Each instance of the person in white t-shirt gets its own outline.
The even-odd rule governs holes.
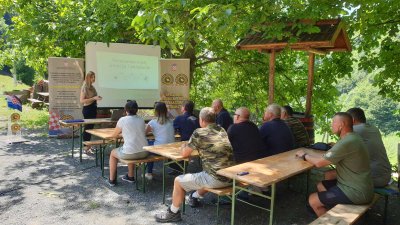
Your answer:
[[[124,140],[124,144],[120,147],[112,150],[109,161],[110,172],[109,181],[109,186],[115,186],[116,184],[117,167],[118,159],[139,159],[146,158],[149,153],[142,148],[148,145],[147,140],[145,134],[145,123],[143,119],[137,115],[138,107],[137,102],[133,100],[129,100],[126,104],[124,109],[127,115],[119,119],[116,126],[115,130],[112,136],[115,137],[119,137],[121,133]],[[135,181],[134,176],[134,164],[128,164],[128,174],[122,177],[122,180],[126,181],[131,183]]]
[[[146,127],[146,133],[152,132],[155,138],[154,145],[159,145],[164,144],[171,143],[175,141],[173,122],[167,116],[168,112],[166,104],[163,102],[157,102],[155,105],[155,116],[158,118],[150,120]],[[148,180],[152,180],[153,176],[152,172],[154,164],[152,162],[147,164],[147,172],[145,176]]]

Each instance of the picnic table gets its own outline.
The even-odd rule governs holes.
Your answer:
[[[115,141],[115,146],[118,147],[122,140],[122,136],[121,134],[117,137],[116,138],[111,135],[115,132],[115,128],[103,128],[99,129],[92,129],[85,131],[91,134],[100,138],[103,142],[104,143],[100,144],[100,164],[102,172],[102,177],[104,177],[104,167],[105,163],[104,161],[105,157],[104,151],[105,153],[105,148],[108,140]]]
[[[146,146],[142,148],[152,153],[160,155],[165,157],[171,160],[171,161],[164,160],[163,163],[163,204],[165,204],[165,168],[169,165],[174,163],[180,167],[183,171],[183,173],[186,173],[187,165],[189,158],[186,157],[186,158],[182,156],[182,152],[181,148],[182,144],[184,144],[188,142],[186,141],[180,141],[182,142],[177,142],[166,144],[150,146]],[[198,156],[198,151],[194,150],[191,155],[191,157],[195,157]],[[178,163],[180,161],[184,161],[183,166]]]
[[[245,191],[266,199],[270,200],[270,208],[265,208],[240,200],[241,201],[269,212],[269,224],[273,225],[273,216],[275,203],[276,183],[301,173],[308,171],[315,166],[309,162],[305,161],[300,158],[295,157],[296,152],[299,150],[304,150],[309,153],[312,152],[315,154],[321,154],[325,153],[321,151],[303,148],[299,148],[297,149],[285,152],[279,154],[240,164],[217,171],[217,174],[232,179],[233,183],[231,214],[231,224],[234,224],[236,193],[238,191]],[[236,185],[236,182],[241,182],[261,188],[271,187],[271,195],[263,194],[249,190],[247,188]],[[307,193],[308,191],[308,172],[307,174]]]
[[[82,157],[83,137],[83,126],[87,124],[99,124],[112,123],[116,121],[113,121],[109,118],[97,118],[95,119],[86,119],[73,121],[64,120],[60,120],[60,124],[64,126],[71,126],[72,128],[72,147],[71,151],[72,153],[72,157],[74,157],[74,138],[75,140],[74,134],[76,130],[80,129],[79,130],[80,142],[80,162],[82,162]],[[75,130],[75,127],[77,126],[79,127]]]

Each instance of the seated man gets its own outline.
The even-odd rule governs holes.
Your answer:
[[[264,116],[264,121],[266,121],[259,129],[260,134],[265,146],[265,149],[263,155],[264,157],[273,155],[294,149],[294,139],[291,131],[284,121],[280,119],[281,113],[281,107],[276,104],[270,104],[266,109]]]
[[[117,167],[118,159],[140,159],[148,157],[148,152],[142,149],[145,146],[147,146],[147,140],[145,134],[145,124],[144,120],[140,117],[136,115],[138,109],[138,105],[135,100],[127,102],[124,108],[127,116],[121,117],[118,121],[113,134],[112,137],[118,137],[121,133],[124,140],[123,146],[112,150],[109,160],[109,169],[110,173],[109,178],[109,186],[116,186],[116,181]],[[128,182],[134,182],[134,164],[128,164],[128,173],[121,179]]]
[[[242,163],[258,159],[262,157],[263,149],[264,149],[263,142],[257,127],[254,123],[249,120],[250,116],[250,112],[246,107],[241,107],[236,110],[233,118],[234,122],[228,129],[227,133],[231,144],[233,149],[234,156],[236,163]]]
[[[316,185],[318,192],[312,193],[309,197],[309,203],[318,217],[326,213],[328,207],[332,207],[338,204],[367,204],[373,199],[373,186],[370,171],[368,153],[364,144],[360,137],[353,132],[352,118],[348,113],[340,112],[335,114],[332,121],[332,132],[340,137],[339,141],[329,150],[323,155],[308,154],[301,150],[296,153],[296,156],[300,157],[304,160],[313,164],[317,167],[322,167],[334,164],[336,167],[337,180],[324,180]]]
[[[212,106],[213,109],[217,115],[216,120],[216,124],[222,127],[227,131],[229,127],[233,122],[233,121],[228,111],[223,107],[223,103],[221,99],[217,99],[213,101]]]
[[[366,118],[364,112],[361,108],[352,108],[347,111],[353,118],[353,128],[354,132],[361,136],[368,150],[371,170],[371,174],[373,182],[375,187],[382,187],[386,186],[390,182],[391,176],[391,167],[381,135],[379,129],[374,126],[367,123]]]
[[[180,221],[181,217],[179,209],[180,205],[184,202],[186,192],[196,190],[198,190],[189,195],[189,203],[193,208],[199,205],[199,199],[207,192],[202,188],[220,188],[232,185],[231,180],[216,174],[216,171],[225,168],[229,167],[234,165],[232,148],[229,142],[228,136],[224,129],[215,124],[215,113],[212,108],[206,107],[200,111],[200,128],[194,131],[187,145],[182,147],[182,156],[189,157],[193,150],[198,150],[200,159],[202,160],[203,166],[203,171],[198,173],[181,175],[175,178],[172,197],[172,204],[165,213],[156,215],[156,222],[173,222]]]
[[[281,118],[289,127],[290,128],[293,135],[295,144],[295,148],[305,147],[306,146],[310,145],[309,137],[307,132],[302,122],[298,119],[294,117],[293,116],[293,110],[290,106],[286,105],[288,106],[283,106],[281,109]]]
[[[174,127],[178,132],[181,136],[181,141],[187,141],[195,130],[200,127],[198,119],[193,115],[194,105],[193,101],[188,100],[183,102],[181,109],[182,115],[177,116],[174,120],[173,123]]]
[[[193,115],[194,105],[193,101],[187,100],[182,103],[181,111],[183,114],[176,117],[173,122],[174,129],[179,133],[181,137],[181,141],[188,141],[194,131],[195,130],[200,127],[198,118],[197,118]],[[182,170],[181,167],[174,163],[168,166],[174,170],[167,172],[171,175],[176,175]],[[183,161],[179,162],[183,169]]]

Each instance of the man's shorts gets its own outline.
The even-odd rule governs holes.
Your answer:
[[[318,197],[322,204],[326,205],[324,206],[332,207],[338,204],[353,204],[353,203],[344,193],[336,184],[337,184],[337,180],[324,180],[323,179],[322,184],[324,186],[327,191],[322,192],[318,192]]]
[[[221,188],[226,187],[232,185],[232,183],[226,182],[222,182],[216,179],[204,171],[201,172],[192,174],[187,174],[181,175],[176,178],[182,187],[186,192],[197,190],[204,188]]]
[[[149,154],[149,152],[145,151],[140,152],[132,154],[125,154],[123,151],[123,146],[122,146],[118,148],[117,147],[116,151],[118,159],[123,159],[127,160],[140,159],[146,158]]]

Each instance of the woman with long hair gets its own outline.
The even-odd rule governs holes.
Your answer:
[[[155,116],[158,118],[153,119],[147,124],[146,129],[146,134],[152,132],[155,138],[154,145],[157,145],[171,143],[175,141],[173,122],[168,118],[168,112],[166,104],[163,102],[157,102],[155,105]],[[147,164],[147,172],[145,176],[148,180],[152,180],[153,176],[152,172],[154,164],[153,162]]]
[[[97,114],[97,101],[101,100],[103,98],[100,96],[98,96],[97,92],[93,85],[95,81],[95,74],[93,71],[89,71],[86,75],[81,89],[80,99],[80,103],[83,104],[82,114],[83,114],[84,119],[91,119],[96,118]],[[94,124],[88,124],[84,126],[83,141],[90,141],[91,137],[91,135],[85,131],[92,128],[93,130]],[[91,146],[86,146],[85,149],[85,153],[88,154],[94,154],[91,150]]]

